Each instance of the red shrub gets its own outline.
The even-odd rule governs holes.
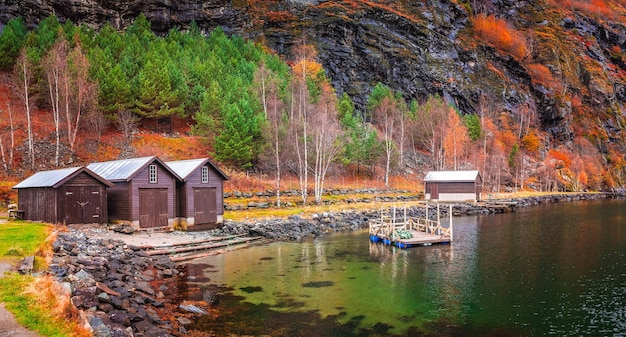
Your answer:
[[[526,41],[522,34],[514,29],[508,27],[507,22],[503,19],[499,19],[492,15],[477,15],[472,20],[475,35],[482,40],[491,44],[496,48],[501,51],[508,53],[518,60],[523,59],[527,53]]]

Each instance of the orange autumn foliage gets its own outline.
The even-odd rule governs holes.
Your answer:
[[[540,64],[529,64],[527,66],[528,72],[531,77],[533,82],[543,85],[545,87],[550,87],[554,88],[557,83],[548,67],[544,65]]]
[[[541,143],[541,139],[534,130],[532,130],[522,137],[521,143],[524,148],[529,152],[533,153],[537,153],[539,150]]]
[[[304,71],[307,77],[315,77],[324,70],[322,65],[318,61],[308,60],[302,60],[293,65],[292,68],[293,72],[296,77],[301,77]]]
[[[510,149],[516,144],[517,140],[517,136],[513,134],[513,132],[506,130],[504,130],[497,133],[496,136],[497,141],[501,144],[503,149]]]
[[[615,10],[614,6],[610,6],[605,0],[550,0],[549,2],[553,5],[561,8],[567,10],[579,11],[585,14],[599,18],[614,19],[619,19],[620,13]],[[624,6],[623,1],[617,1],[620,5]]]
[[[159,134],[144,133],[137,136],[133,142],[133,146],[136,150],[137,157],[146,156],[151,156],[155,155],[164,160],[179,160],[191,158],[205,157],[211,150],[200,138],[188,136],[172,137],[165,137]]]
[[[554,159],[561,164],[560,165],[560,166],[565,167],[570,167],[572,162],[572,154],[567,150],[563,149],[559,150],[555,149],[553,149],[548,152],[548,156]]]
[[[467,128],[462,122],[460,117],[455,110],[451,109],[448,115],[448,131],[444,138],[444,146],[446,167],[450,169],[457,170],[460,168],[462,157],[465,155],[466,149],[470,141],[468,134]]]
[[[610,52],[612,57],[620,58],[621,59],[622,50],[620,46],[616,45],[615,45],[610,48]]]
[[[496,48],[501,51],[508,53],[516,59],[521,60],[526,57],[528,49],[526,45],[527,43],[523,35],[518,31],[508,27],[507,22],[503,19],[499,19],[492,15],[486,15],[483,14],[473,17],[472,22],[475,35],[480,39],[491,44]]]

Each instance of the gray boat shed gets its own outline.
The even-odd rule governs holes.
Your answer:
[[[442,201],[470,201],[475,202],[481,200],[481,196],[482,178],[478,170],[462,170],[458,171],[429,171],[424,178],[425,194],[425,200]]]

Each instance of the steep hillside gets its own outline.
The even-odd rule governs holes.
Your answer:
[[[318,58],[339,94],[348,93],[358,108],[364,108],[372,88],[380,81],[407,99],[422,102],[432,95],[438,95],[456,106],[462,113],[488,117],[497,123],[496,127],[518,136],[528,135],[523,144],[531,160],[522,164],[522,170],[539,170],[545,158],[551,158],[553,167],[569,166],[573,155],[594,159],[589,171],[606,166],[614,168],[612,182],[597,183],[601,187],[623,185],[625,144],[624,140],[624,103],[626,99],[626,65],[625,61],[626,35],[624,0],[565,1],[549,0],[447,0],[429,1],[324,1],[312,0],[288,1],[270,0],[206,1],[184,0],[174,2],[109,0],[105,1],[24,0],[17,3],[0,0],[0,23],[6,23],[11,17],[22,16],[31,27],[53,12],[63,21],[69,19],[98,28],[108,22],[115,28],[124,28],[141,12],[145,14],[157,33],[164,34],[172,27],[188,28],[192,20],[206,33],[219,25],[228,33],[242,36],[260,42],[291,61],[293,46],[303,39],[317,47]],[[512,142],[503,141],[505,155],[511,151]]]
[[[126,27],[141,12],[145,13],[155,31],[163,34],[173,27],[187,28],[193,19],[207,32],[220,25],[229,33],[242,35],[261,41],[289,59],[292,45],[299,39],[305,38],[318,47],[320,60],[339,93],[347,92],[361,108],[374,83],[381,82],[403,93],[406,98],[424,99],[427,95],[437,93],[455,102],[464,113],[480,112],[480,96],[513,113],[525,104],[540,115],[543,129],[561,140],[570,140],[576,131],[571,122],[579,104],[604,121],[598,127],[608,132],[613,139],[621,123],[620,103],[626,98],[622,49],[626,47],[626,32],[620,14],[625,12],[620,1],[595,1],[590,5],[582,6],[588,1],[474,1],[452,0],[430,1],[258,1],[196,1],[186,0],[174,2],[117,0],[102,2],[87,0],[78,1],[48,0],[40,1],[26,0],[17,3],[9,2],[0,3],[0,23],[5,24],[10,17],[23,16],[31,27],[54,12],[62,21],[68,19],[100,28],[107,21],[117,28]],[[514,43],[526,44],[526,53],[516,55],[496,39],[477,39],[473,31],[474,19],[481,15],[491,15],[506,20],[509,29],[519,32],[522,38]],[[497,27],[490,27],[492,34],[502,34]],[[537,63],[549,69],[536,67]]]

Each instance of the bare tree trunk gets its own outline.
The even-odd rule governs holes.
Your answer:
[[[384,139],[385,161],[385,165],[384,180],[385,188],[389,188],[389,176],[391,168],[391,161],[394,148],[394,133],[395,123],[399,113],[397,105],[395,101],[389,97],[385,97],[377,108],[376,108],[372,117],[372,121],[382,129]]]
[[[282,207],[281,206],[281,199],[280,194],[281,184],[281,180],[280,155],[278,150],[279,146],[279,142],[278,137],[276,137],[275,142],[275,146],[276,152],[275,150],[276,168],[276,178],[275,182],[276,192],[276,203],[278,208]]]
[[[261,77],[262,91],[261,89],[262,95],[262,100],[264,112],[265,117],[267,118],[267,112],[268,110],[266,96],[265,80],[266,74],[266,69],[264,61],[261,65],[261,69],[260,74],[261,72]]]
[[[12,169],[13,163],[15,144],[15,128],[13,118],[12,107],[10,101],[7,106],[8,111],[9,115],[10,127],[10,139],[9,160],[9,169]]]
[[[35,161],[34,144],[32,126],[32,117],[31,110],[30,93],[29,89],[31,80],[33,75],[32,74],[31,65],[26,54],[26,50],[24,48],[20,53],[20,55],[16,64],[15,73],[15,83],[19,89],[17,89],[24,104],[27,126],[28,152],[28,156],[30,163],[30,168],[35,169]]]
[[[44,66],[47,79],[55,129],[55,165],[59,167],[60,147],[60,90],[62,85],[69,91],[67,68],[67,46],[64,38],[60,37],[58,42],[50,49],[44,61]],[[69,93],[67,93],[65,98],[66,102],[66,109],[69,110]]]
[[[266,88],[265,84],[261,85],[263,89],[264,104],[268,104],[263,108],[267,109],[266,114],[266,118],[271,126],[272,130],[269,130],[273,138],[273,151],[276,168],[275,189],[276,187],[276,203],[277,207],[281,208],[281,197],[280,193],[281,185],[281,163],[280,159],[281,151],[281,129],[283,126],[283,119],[284,107],[278,93],[278,89],[275,81],[269,80],[267,88],[270,94],[267,101],[265,92]],[[265,82],[265,75],[261,76],[264,84]]]
[[[0,157],[2,160],[2,162],[4,170],[8,172],[9,170],[5,154],[3,143],[1,137],[0,139]]]
[[[73,67],[66,77],[66,92],[69,96],[72,89],[75,91],[71,96],[73,100],[66,100],[68,103],[66,111],[67,120],[68,142],[72,156],[75,150],[78,130],[80,129],[82,116],[88,108],[92,106],[96,93],[96,85],[90,80],[88,72],[90,64],[79,43],[73,49],[69,54],[69,60]],[[170,134],[172,133],[172,117],[170,114],[169,118]],[[73,103],[73,109],[70,110],[69,103]],[[73,75],[70,79],[70,73]]]
[[[124,136],[124,147],[126,151],[130,150],[130,146],[132,141],[132,137],[136,127],[137,120],[131,111],[127,110],[120,110],[117,115],[117,120],[116,122],[118,130],[120,130]]]
[[[101,138],[102,134],[107,127],[109,123],[108,121],[102,112],[94,108],[90,113],[87,114],[87,121],[89,125],[93,131],[96,135],[96,139],[98,144],[101,142]]]
[[[59,105],[59,77],[58,70],[52,69],[47,72],[48,85],[50,97],[52,106],[53,119],[55,127],[55,165],[58,166],[59,164],[60,140],[60,133],[59,126],[60,122]]]
[[[403,167],[404,162],[404,158],[405,128],[405,115],[406,115],[404,111],[400,111],[400,129],[399,150],[399,163],[400,167]]]
[[[10,128],[9,137],[10,143],[8,147],[8,159],[6,154],[4,144],[0,136],[0,153],[2,160],[3,166],[5,171],[8,172],[12,169],[13,158],[15,145],[15,129],[13,121],[12,110],[10,102],[7,105],[7,109],[9,120],[9,124]],[[0,112],[4,111],[0,109]]]
[[[28,145],[29,151],[30,162],[31,170],[35,168],[34,143],[32,128],[32,124],[30,107],[29,94],[29,79],[27,79],[27,74],[26,65],[24,65],[24,82],[25,108],[27,120]]]
[[[336,116],[336,98],[333,91],[328,92],[324,91],[320,99],[322,106],[316,109],[317,113],[313,118],[314,146],[315,150],[314,189],[315,200],[316,204],[321,204],[324,189],[325,177],[330,165],[335,158],[339,151],[340,145],[335,141],[340,134],[340,127],[338,124]]]

